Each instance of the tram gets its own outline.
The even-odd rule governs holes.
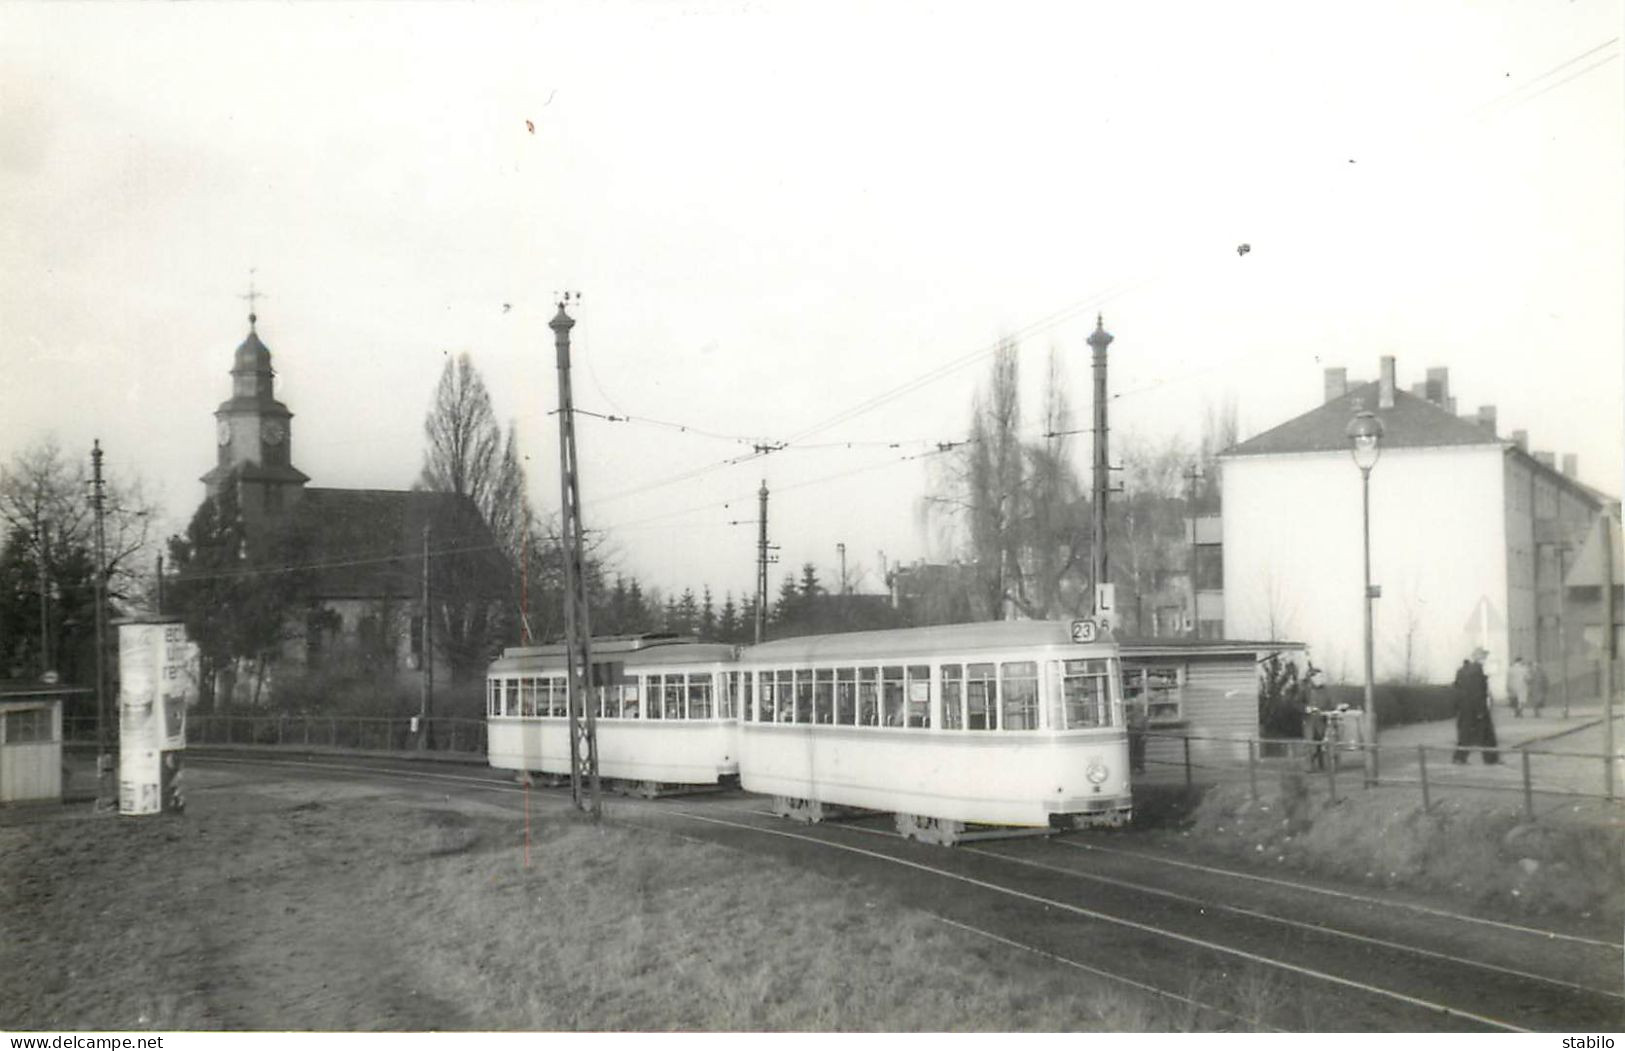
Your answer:
[[[1076,827],[1125,824],[1132,814],[1128,748],[1122,709],[1117,645],[1095,637],[1093,622],[1008,621],[793,638],[746,648],[741,657],[740,779],[745,790],[775,797],[776,811],[799,820],[820,820],[832,805],[892,812],[903,835],[949,844],[976,832],[975,826]]]
[[[800,821],[818,821],[845,808],[893,813],[902,834],[928,842],[951,843],[998,829],[1119,826],[1133,814],[1117,645],[1097,635],[1092,621],[1011,621],[790,638],[741,649],[671,636],[603,637],[592,642],[599,775],[650,795],[685,786],[713,786],[737,776],[744,790],[772,797],[776,812]],[[488,755],[493,768],[560,776],[570,773],[565,646],[508,648],[487,673]]]
[[[646,635],[593,639],[592,654],[599,776],[650,796],[675,786],[716,785],[738,774],[737,723],[733,694],[724,688],[737,651],[733,645],[704,643],[674,636]],[[562,645],[509,648],[490,665],[487,676],[487,752],[492,768],[568,777],[571,771],[566,648]]]

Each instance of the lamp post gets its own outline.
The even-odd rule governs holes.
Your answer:
[[[1371,581],[1369,477],[1380,456],[1380,442],[1385,428],[1376,414],[1368,410],[1361,410],[1351,420],[1346,432],[1351,442],[1351,454],[1362,475],[1362,515],[1364,562],[1364,712],[1365,738],[1369,742],[1364,751],[1365,778],[1368,784],[1375,784],[1378,775],[1376,750],[1377,732],[1374,697],[1372,600],[1380,594],[1380,588],[1373,588]]]

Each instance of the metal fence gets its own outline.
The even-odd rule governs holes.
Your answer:
[[[1261,784],[1293,773],[1305,777],[1310,785],[1322,787],[1332,802],[1354,791],[1375,787],[1407,787],[1415,789],[1425,810],[1450,793],[1487,791],[1519,795],[1526,815],[1535,816],[1536,800],[1617,799],[1624,785],[1625,755],[1508,747],[1492,748],[1439,745],[1375,745],[1363,741],[1278,739],[1147,732],[1148,742],[1161,741],[1161,748],[1148,749],[1145,772],[1136,779],[1164,783],[1183,783],[1185,787],[1246,781],[1253,798],[1259,798]],[[1369,779],[1364,765],[1367,751],[1375,754],[1376,779]]]
[[[444,717],[417,720],[420,729],[414,731],[411,717],[368,717],[314,714],[242,713],[191,713],[187,720],[187,742],[192,745],[212,744],[311,747],[363,751],[408,752],[422,747],[439,752],[484,756],[486,749],[486,725],[484,720]],[[64,740],[70,742],[96,742],[97,730],[95,717],[64,719]],[[109,742],[117,742],[117,727],[115,719],[109,729]]]

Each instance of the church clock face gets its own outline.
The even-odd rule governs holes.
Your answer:
[[[220,446],[224,446],[230,443],[232,432],[230,421],[222,420],[217,423],[217,442]]]
[[[281,421],[273,419],[265,422],[262,428],[262,433],[266,443],[272,445],[281,444],[287,437],[287,428]]]

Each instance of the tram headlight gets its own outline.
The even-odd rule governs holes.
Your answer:
[[[1096,785],[1103,783],[1108,777],[1110,772],[1107,766],[1098,760],[1092,760],[1086,769],[1086,776],[1089,782]]]

